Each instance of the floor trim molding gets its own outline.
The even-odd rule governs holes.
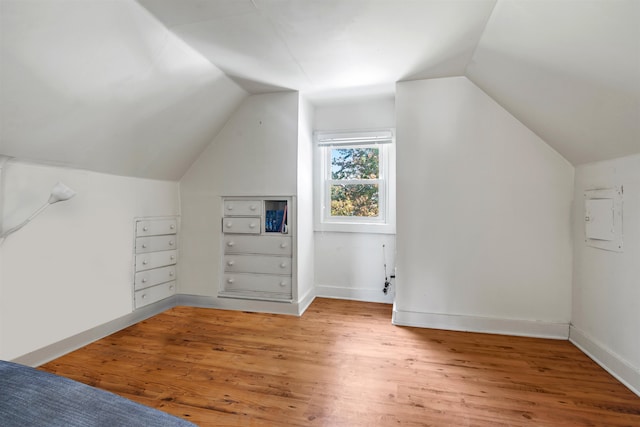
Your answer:
[[[640,371],[634,367],[625,360],[594,339],[590,337],[584,332],[572,325],[571,324],[569,340],[584,353],[598,364],[637,395],[640,396]]]
[[[385,295],[380,287],[380,290],[375,290],[363,288],[352,288],[322,285],[317,285],[315,288],[315,293],[316,297],[332,298],[336,299],[353,300],[366,302],[383,303],[391,304],[393,301],[393,295],[391,294]]]
[[[396,325],[470,332],[487,333],[540,338],[561,339],[566,340],[569,336],[569,323],[558,323],[511,319],[494,318],[475,316],[400,311],[394,305],[392,323]]]
[[[41,365],[86,345],[160,313],[176,306],[177,296],[175,295],[158,302],[151,304],[108,322],[89,329],[54,343],[18,357],[12,360],[13,362],[34,367]]]

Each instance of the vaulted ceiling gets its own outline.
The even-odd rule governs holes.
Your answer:
[[[537,1],[533,0],[131,0],[0,0],[0,154],[110,173],[164,179],[179,179],[248,93],[296,89],[317,102],[364,93],[392,93],[396,81],[465,75],[575,165],[640,152],[640,1],[632,0]]]

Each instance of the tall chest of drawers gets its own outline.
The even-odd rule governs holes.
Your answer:
[[[293,276],[295,256],[293,245],[293,215],[291,198],[235,197],[223,198],[222,237],[223,254],[219,296],[240,298],[290,302],[293,297]]]
[[[135,220],[135,267],[133,292],[134,296],[133,303],[135,310],[173,295],[176,291],[177,236],[178,226],[177,218],[143,218]]]

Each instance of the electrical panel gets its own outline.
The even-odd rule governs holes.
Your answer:
[[[585,199],[584,206],[585,240],[587,246],[595,247],[601,249],[619,252],[623,252],[622,203],[623,187],[617,188],[587,190],[584,194]]]

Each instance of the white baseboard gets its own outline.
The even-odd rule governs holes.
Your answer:
[[[298,304],[298,316],[302,316],[314,300],[316,296],[315,289],[311,288],[300,300]]]
[[[247,311],[277,314],[282,314],[298,316],[298,304],[287,301],[283,302],[225,297],[220,297],[180,294],[178,297],[176,305],[180,305],[194,307],[211,308],[227,310]]]
[[[18,357],[12,360],[13,362],[34,367],[41,365],[107,336],[121,330],[176,306],[177,297],[175,295],[158,302],[148,305],[116,319],[87,330],[52,344]]]
[[[396,325],[470,332],[487,333],[541,338],[562,339],[569,339],[569,324],[510,319],[493,318],[474,316],[441,314],[417,312],[399,311],[394,304],[392,323]]]
[[[316,297],[333,298],[338,299],[353,300],[367,302],[384,303],[393,304],[393,295],[391,292],[386,295],[381,290],[375,290],[363,288],[351,288],[322,285],[317,285],[315,288],[315,293]]]
[[[571,324],[569,340],[584,353],[592,359],[637,395],[640,396],[640,369],[634,367],[624,359],[607,348],[596,340],[588,336],[582,331]]]

